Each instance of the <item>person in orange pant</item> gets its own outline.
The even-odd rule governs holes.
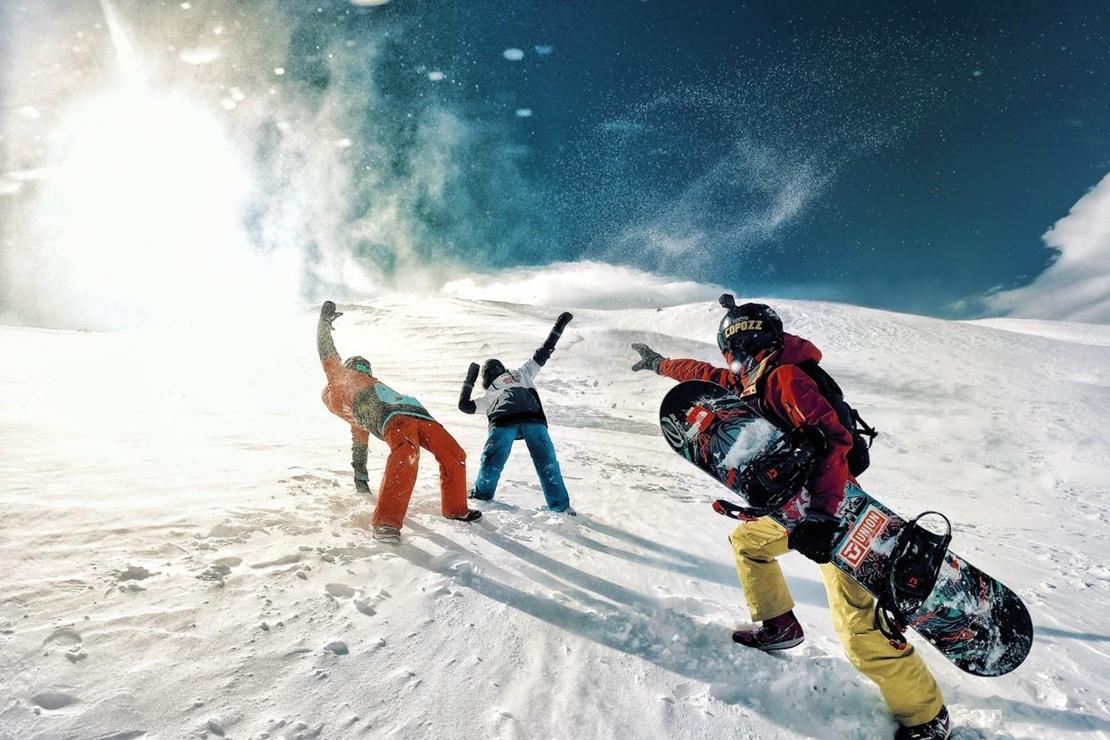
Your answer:
[[[369,438],[371,434],[386,442],[390,448],[372,521],[374,539],[396,544],[400,541],[400,532],[416,480],[421,447],[432,453],[439,463],[442,513],[447,518],[470,522],[482,517],[480,511],[468,509],[466,494],[465,453],[456,441],[414,397],[401,395],[375,378],[369,361],[360,356],[353,356],[342,362],[332,339],[333,321],[341,315],[332,301],[324,301],[317,326],[317,349],[328,382],[322,393],[322,399],[327,408],[350,425],[352,437],[352,461],[356,490],[369,493],[367,464]]]

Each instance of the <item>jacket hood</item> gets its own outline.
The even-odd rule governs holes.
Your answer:
[[[798,364],[811,360],[819,363],[822,358],[822,353],[814,344],[807,340],[788,333],[784,334],[783,348],[779,360],[780,364]]]

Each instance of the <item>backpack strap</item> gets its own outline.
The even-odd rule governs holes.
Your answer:
[[[854,407],[848,406],[851,411],[852,419],[856,426],[856,430],[859,435],[868,437],[867,446],[869,450],[874,440],[879,434],[878,430],[871,426],[865,421],[862,418]]]

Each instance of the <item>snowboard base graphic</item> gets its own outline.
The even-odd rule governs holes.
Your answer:
[[[1031,648],[1033,633],[1030,617],[1024,603],[1013,591],[950,551],[944,557],[934,589],[920,606],[904,615],[912,628],[960,669],[978,676],[1001,676],[1019,667]],[[659,419],[664,437],[673,450],[743,498],[738,472],[781,437],[783,433],[725,388],[703,381],[686,381],[675,386],[662,400]],[[834,546],[831,562],[875,596],[886,590],[890,559],[906,521],[856,485],[849,485],[843,512],[847,530]],[[809,493],[803,491],[770,517],[789,530],[803,519]]]

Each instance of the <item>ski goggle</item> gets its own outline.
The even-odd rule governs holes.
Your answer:
[[[757,388],[758,381],[771,367],[774,359],[778,353],[775,349],[761,350],[753,355],[745,355],[737,356],[725,349],[724,356],[728,364],[730,371],[740,379],[740,383],[743,388],[742,397],[754,393]]]

